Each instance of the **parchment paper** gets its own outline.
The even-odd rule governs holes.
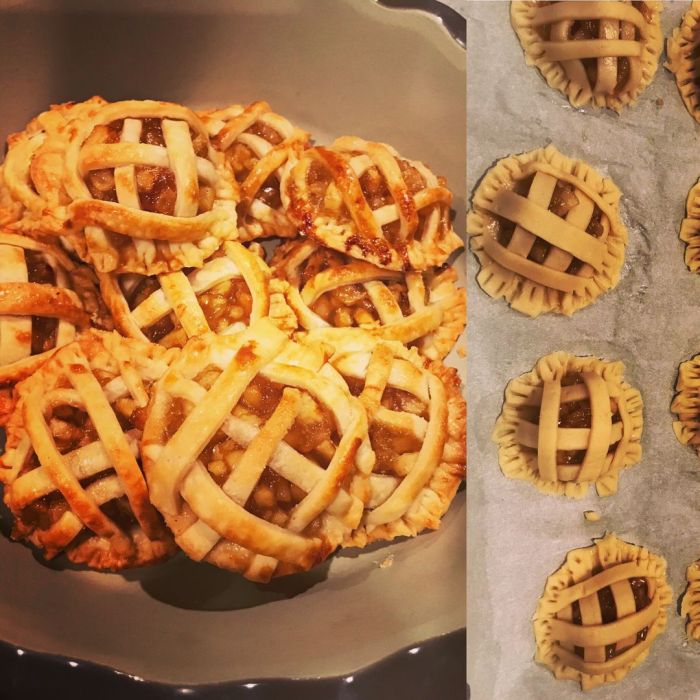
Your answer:
[[[548,575],[557,570],[569,550],[588,545],[607,530],[666,557],[674,596],[666,632],[654,642],[648,659],[622,681],[587,693],[591,699],[677,700],[700,698],[700,643],[687,641],[676,605],[685,589],[685,568],[700,555],[700,459],[675,439],[670,410],[679,364],[700,351],[700,276],[688,272],[683,261],[685,245],[677,238],[688,191],[700,175],[700,128],[686,111],[672,76],[662,65],[636,105],[617,116],[614,112],[573,109],[563,95],[549,88],[536,69],[527,66],[509,18],[508,2],[471,2],[468,7],[468,185],[470,197],[479,179],[497,159],[552,143],[568,156],[584,159],[615,182],[623,193],[622,211],[630,236],[620,285],[571,318],[552,314],[531,320],[488,296],[476,285],[477,259],[467,256],[470,303],[468,535],[469,679],[474,700],[558,700],[583,696],[577,683],[556,680],[548,669],[533,661],[535,646],[531,620]],[[510,379],[531,369],[539,357],[557,349],[624,361],[627,380],[641,391],[644,402],[643,458],[637,466],[622,472],[618,494],[601,500],[593,492],[581,502],[542,494],[529,483],[508,479],[501,473],[490,434],[502,406],[503,390]],[[677,26],[689,2],[666,3],[661,21],[665,38]],[[599,522],[585,522],[583,510],[596,510],[603,516]]]

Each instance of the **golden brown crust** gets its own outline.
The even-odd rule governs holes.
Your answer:
[[[696,640],[700,640],[700,561],[695,561],[687,567],[686,574],[686,580],[688,585],[682,599],[681,610],[681,615],[686,617],[686,635],[690,638]]]
[[[556,352],[539,359],[533,370],[511,381],[506,388],[503,408],[494,428],[492,438],[499,446],[499,465],[506,476],[531,482],[543,493],[579,498],[585,496],[591,484],[595,484],[598,495],[607,496],[616,493],[620,471],[641,461],[642,396],[623,379],[624,364],[591,357],[576,357],[564,352]],[[585,416],[579,420],[575,413]]]
[[[624,542],[612,534],[607,534],[591,546],[570,551],[563,566],[549,577],[533,620],[536,643],[536,660],[551,669],[557,679],[579,681],[583,691],[620,680],[646,659],[655,638],[664,631],[667,621],[667,606],[672,602],[672,591],[666,580],[666,561],[642,547]],[[615,602],[616,616],[606,620],[598,592],[606,589]],[[578,608],[579,624],[572,620],[576,614]],[[642,587],[644,594],[634,592]]]
[[[619,112],[625,106],[633,104],[655,75],[663,43],[663,37],[660,25],[661,2],[644,2],[649,16],[627,2],[564,2],[544,3],[531,0],[512,0],[511,5],[511,21],[522,46],[527,64],[536,66],[550,87],[562,92],[575,108],[590,104],[596,107],[606,107]],[[571,35],[576,26],[584,24],[587,20],[592,20],[600,35],[581,41],[581,37]],[[595,82],[591,76],[587,63],[595,64]],[[579,32],[587,31],[580,27]]]
[[[567,158],[550,145],[545,148],[504,158],[487,172],[475,192],[467,219],[467,232],[470,237],[470,247],[482,266],[476,279],[484,291],[494,298],[503,298],[515,309],[532,317],[551,311],[569,315],[590,304],[603,293],[615,287],[619,281],[628,235],[619,215],[620,192],[612,181],[603,177],[584,162]],[[557,189],[572,190],[562,202],[566,207],[558,216],[548,209],[556,195]],[[545,260],[531,259],[537,246],[546,247]],[[523,188],[532,180],[526,197],[515,191],[516,186]],[[504,237],[508,227],[514,227],[508,242]]]

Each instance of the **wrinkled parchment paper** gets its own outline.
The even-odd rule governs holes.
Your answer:
[[[680,445],[673,434],[670,409],[679,364],[700,351],[700,276],[690,273],[683,264],[684,244],[677,238],[688,191],[700,175],[700,128],[685,110],[672,75],[662,66],[637,103],[619,116],[612,111],[574,110],[563,95],[549,88],[536,69],[527,66],[509,18],[508,2],[471,2],[468,7],[468,185],[469,196],[486,170],[499,158],[553,143],[564,154],[585,160],[614,181],[622,191],[622,214],[630,236],[620,285],[571,318],[551,314],[532,320],[489,297],[476,285],[477,259],[467,256],[470,299],[468,537],[469,679],[474,700],[560,700],[584,695],[576,683],[556,680],[548,669],[534,662],[535,644],[531,620],[547,577],[561,565],[568,550],[588,545],[607,530],[632,543],[643,545],[667,558],[674,596],[665,633],[654,642],[648,659],[619,683],[588,692],[592,699],[677,700],[700,698],[700,643],[688,641],[676,606],[685,589],[685,568],[700,556],[700,460],[691,449]],[[622,472],[618,494],[601,500],[593,492],[581,502],[542,494],[527,482],[510,480],[501,473],[490,434],[502,405],[504,387],[510,379],[530,370],[538,358],[557,349],[624,361],[627,380],[641,391],[644,402],[643,458],[639,464]],[[666,2],[661,23],[667,38],[690,2]],[[595,510],[603,516],[599,522],[584,521],[583,510]]]

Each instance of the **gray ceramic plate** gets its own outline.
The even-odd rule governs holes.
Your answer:
[[[151,1],[31,3],[18,0],[0,0],[0,112],[3,136],[21,127],[48,104],[100,94],[109,99],[158,97],[200,107],[263,99],[323,142],[346,133],[392,143],[402,154],[424,160],[447,178],[455,195],[456,229],[464,229],[465,54],[436,16],[422,11],[389,9],[370,0],[280,0],[179,2]],[[263,586],[181,557],[158,567],[121,574],[102,574],[40,563],[28,548],[0,537],[0,639],[16,647],[92,662],[147,680],[178,684],[196,684],[257,678],[328,677],[352,673],[403,648],[465,626],[465,534],[464,493],[460,493],[439,532],[359,552],[346,550],[314,571]],[[379,567],[392,554],[393,566]]]

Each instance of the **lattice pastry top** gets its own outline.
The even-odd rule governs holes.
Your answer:
[[[567,158],[550,145],[545,148],[502,159],[484,176],[474,195],[466,223],[471,246],[481,265],[477,280],[484,291],[494,298],[505,298],[514,309],[533,317],[551,311],[569,315],[593,302],[600,295],[618,284],[628,235],[619,215],[620,192],[610,180],[602,177],[584,162]]]
[[[456,287],[457,275],[454,268],[407,273],[383,269],[322,246],[309,239],[286,242],[277,248],[271,262],[273,273],[286,281],[286,297],[302,328],[307,329],[309,341],[323,340],[341,348],[361,330],[378,339],[396,340],[416,346],[424,356],[439,360],[447,355],[464,328],[466,321],[466,290]]]
[[[523,48],[528,65],[535,65],[551,87],[565,94],[573,106],[580,107],[590,103],[598,107],[606,107],[619,111],[626,105],[633,104],[643,90],[651,81],[657,69],[663,42],[663,37],[660,25],[661,1],[629,2],[620,0],[547,2],[528,0],[524,1],[514,0],[511,4],[511,21]]]
[[[288,218],[282,205],[280,187],[284,167],[290,159],[296,159],[309,142],[309,133],[295,127],[285,118],[273,112],[266,102],[259,101],[246,106],[238,105],[199,114],[209,130],[214,147],[223,152],[240,188],[240,202],[237,207],[238,213],[239,239],[244,241],[274,236],[293,237],[297,235],[297,228]]]
[[[143,437],[144,464],[152,500],[174,533],[178,544],[190,557],[236,571],[253,580],[266,581],[273,576],[308,569],[323,560],[358,525],[368,496],[368,478],[373,466],[373,455],[367,439],[367,420],[363,410],[324,361],[323,349],[297,346],[266,319],[261,319],[236,336],[192,337],[163,379],[156,386]]]
[[[289,216],[303,234],[327,246],[387,269],[398,270],[422,270],[444,263],[451,253],[464,245],[452,228],[450,221],[450,205],[453,197],[442,179],[437,177],[424,163],[403,158],[390,145],[368,142],[356,137],[340,137],[328,148],[320,146],[304,151],[293,167],[287,167],[282,183],[282,200]]]
[[[174,351],[92,329],[61,349],[17,388],[19,402],[7,426],[7,450],[0,460],[0,478],[5,484],[4,500],[15,517],[13,537],[31,542],[49,559],[64,551],[71,561],[99,569],[116,569],[156,562],[174,553],[174,544],[156,510],[150,505],[146,482],[139,464],[139,444],[151,384],[163,375]]]
[[[666,580],[666,560],[642,547],[624,542],[612,534],[607,534],[591,546],[570,551],[563,566],[548,578],[534,618],[534,628],[537,647],[535,659],[550,668],[557,679],[579,681],[583,690],[618,681],[646,659],[655,638],[664,631],[667,621],[667,608],[672,600],[672,591]]]
[[[180,105],[146,100],[119,102],[97,106],[83,113],[70,124],[71,137],[66,148],[64,182],[71,203],[62,210],[67,234],[78,254],[101,272],[136,272],[144,274],[157,274],[200,265],[226,240],[236,237],[236,215],[237,187],[220,154],[211,146],[206,128],[194,112]]]
[[[232,334],[240,331],[260,318],[269,317],[282,329],[290,332],[296,328],[296,318],[285,302],[280,281],[270,279],[270,271],[258,251],[254,252],[235,242],[226,242],[223,247],[200,268],[163,274],[158,276],[122,275],[104,273],[98,274],[103,297],[113,316],[117,328],[126,336],[159,343],[166,346],[183,346],[189,337],[214,332],[218,334]]]
[[[493,440],[499,444],[499,463],[505,476],[532,482],[543,493],[562,494],[574,498],[584,497],[593,482],[599,495],[606,496],[616,493],[620,470],[638,463],[641,458],[641,437],[643,422],[641,394],[622,379],[624,364],[590,357],[576,357],[563,352],[556,352],[541,358],[533,370],[511,381],[506,388],[504,405],[493,432]]]
[[[695,120],[700,123],[700,92],[698,66],[699,37],[700,1],[693,0],[690,7],[683,16],[680,26],[674,29],[672,35],[667,41],[666,49],[668,61],[665,65],[674,75],[679,92],[688,111]]]
[[[30,374],[57,348],[73,340],[77,331],[89,327],[91,321],[103,327],[108,321],[98,302],[99,296],[88,271],[75,265],[60,249],[44,242],[15,234],[0,231],[0,385],[17,381]]]
[[[346,544],[360,546],[378,540],[392,539],[398,536],[414,536],[426,528],[437,529],[466,473],[466,404],[460,393],[461,385],[455,369],[446,367],[437,361],[428,362],[399,343],[357,338],[356,342],[343,347],[331,357],[330,362],[346,383],[353,395],[358,396],[368,415],[370,441],[377,460],[370,478],[371,494],[361,525],[346,540]]]
[[[8,136],[8,151],[2,167],[3,175],[0,185],[0,222],[6,225],[11,223],[15,229],[30,234],[37,230],[49,233],[61,233],[63,223],[55,217],[60,207],[68,204],[70,199],[65,189],[64,179],[65,167],[65,153],[70,135],[69,128],[71,122],[92,110],[108,104],[101,97],[94,97],[84,102],[58,104],[34,118],[23,131]]]

